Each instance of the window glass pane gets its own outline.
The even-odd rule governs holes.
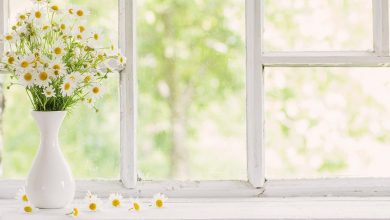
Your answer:
[[[112,73],[104,84],[106,88],[106,92],[103,98],[97,103],[98,113],[81,104],[67,114],[60,132],[60,145],[64,154],[72,169],[74,176],[78,178],[119,178],[119,152],[120,116],[118,91],[119,77],[118,73]],[[30,113],[32,108],[27,96],[22,88],[16,86],[7,91],[6,87],[8,81],[3,77],[4,86],[3,87],[5,103],[1,127],[3,131],[2,168],[3,178],[21,178],[27,175],[39,144],[39,131]],[[117,45],[118,31],[117,27],[118,19],[118,0],[101,0],[97,5],[95,1],[79,0],[73,0],[68,3],[86,7],[92,12],[88,23],[91,28],[100,28],[105,38],[109,38]],[[14,18],[17,14],[31,8],[31,0],[12,1],[10,3],[10,17]],[[62,6],[66,4],[61,2]]]
[[[390,77],[388,68],[266,68],[265,78],[266,126],[266,178],[300,178],[323,177],[390,177],[389,165],[390,143],[390,99],[387,95],[390,91]]]
[[[362,0],[285,0],[279,1],[269,0],[265,0],[264,37],[264,49],[267,51],[312,51],[321,50],[325,51],[334,50],[362,50],[360,51],[372,50],[373,41],[372,38],[373,33],[372,28],[372,1]]]
[[[245,19],[244,12],[245,2],[241,0],[199,0],[193,1],[171,0],[138,0],[138,75],[139,79],[138,164],[140,177],[144,179],[165,179],[169,178],[182,180],[219,179],[246,179],[245,114],[245,47],[244,43]]]

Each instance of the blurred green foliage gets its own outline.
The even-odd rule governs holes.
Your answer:
[[[137,62],[139,95],[138,103],[137,163],[140,177],[144,179],[246,179],[245,114],[245,8],[244,0],[138,0],[137,40],[138,54]],[[265,68],[266,178],[288,178],[330,176],[390,176],[389,171],[380,168],[388,166],[390,136],[389,99],[382,95],[389,91],[390,80],[384,68]],[[265,0],[265,30],[264,48],[269,51],[312,50],[370,50],[372,46],[371,4],[364,0],[328,0],[324,1],[296,0],[271,1]],[[96,114],[82,105],[68,115],[61,130],[61,146],[77,178],[119,178],[119,126],[118,75],[113,74],[107,84],[108,90],[106,96],[99,103],[100,112]],[[27,175],[39,141],[36,125],[29,113],[31,108],[22,89],[5,90],[6,106],[4,114],[4,144],[2,165],[4,177],[23,177]],[[70,2],[88,7],[92,13],[90,24],[103,29],[103,33],[111,39],[117,41],[118,5],[116,0],[91,1],[73,0]]]

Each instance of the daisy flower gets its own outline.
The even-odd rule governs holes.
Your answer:
[[[167,199],[164,194],[158,193],[157,195],[156,193],[153,197],[153,203],[152,205],[157,208],[163,208],[164,206],[164,204]]]
[[[101,98],[104,92],[104,90],[103,86],[99,83],[96,83],[92,84],[89,88],[89,93],[90,97],[91,97],[95,99]]]
[[[50,80],[50,76],[47,70],[43,69],[44,68],[39,68],[37,71],[36,84],[43,87],[47,87],[49,84]]]
[[[31,64],[35,59],[36,58],[32,55],[28,56],[19,57],[17,60],[15,65],[16,67],[19,71],[23,71],[27,69],[31,66]]]
[[[12,33],[8,33],[4,35],[4,40],[10,43],[15,43],[15,42],[19,41],[19,36],[15,33],[14,33],[10,34]]]
[[[69,5],[66,9],[66,13],[69,15],[74,15],[75,7],[74,5]]]
[[[97,211],[101,208],[102,204],[102,202],[98,197],[96,194],[92,194],[92,193],[88,191],[86,196],[85,199],[85,200],[87,204],[87,209],[90,211]]]
[[[79,215],[79,211],[77,207],[76,207],[72,209],[72,212],[66,214],[66,215],[74,217],[77,217]]]
[[[49,10],[52,12],[56,13],[60,12],[60,6],[57,4],[54,3],[49,5]]]
[[[66,80],[62,83],[61,88],[61,94],[64,96],[71,96],[75,88],[74,83],[72,80]]]
[[[51,85],[45,88],[44,89],[43,94],[48,98],[56,96],[55,95],[55,91],[54,89]]]
[[[88,97],[86,98],[85,98],[81,101],[89,108],[93,108],[95,104],[95,99],[91,98],[92,97]]]
[[[35,21],[39,23],[40,23],[44,20],[45,16],[45,10],[44,12],[43,8],[38,8],[34,10],[31,13],[32,17],[34,20]]]
[[[60,23],[59,26],[59,28],[62,32],[63,33],[67,35],[71,35],[72,31],[71,30],[71,26],[69,24],[65,23]]]
[[[22,85],[26,87],[30,87],[30,86],[34,85],[35,79],[32,69],[33,68],[30,68],[25,71],[19,74],[19,83]]]
[[[71,81],[75,84],[79,83],[81,79],[81,73],[79,72],[74,72],[66,76],[66,80],[70,80]]]
[[[115,207],[120,207],[122,203],[122,199],[123,199],[122,195],[118,193],[112,193],[114,194],[110,194],[109,198],[109,202],[110,201],[112,206]]]
[[[92,73],[88,73],[90,72],[86,73],[85,73],[81,75],[82,82],[84,83],[88,83],[92,82],[94,78]]]
[[[75,8],[74,8],[73,12],[76,17],[80,18],[84,18],[90,14],[91,13],[87,10],[83,8],[79,7]]]
[[[102,39],[101,32],[96,30],[92,31],[91,30],[90,37],[88,39],[88,46],[94,48],[94,47],[98,47],[102,45]]]
[[[29,18],[28,17],[26,13],[19,13],[17,16],[18,21],[21,22],[25,21]]]
[[[97,197],[97,195],[92,193],[90,192],[92,191],[87,191],[87,192],[84,199],[87,200],[92,199],[96,197]]]
[[[49,32],[50,30],[50,25],[48,24],[43,24],[40,30],[42,33],[43,34],[45,34]]]
[[[62,76],[65,72],[65,65],[62,61],[61,59],[56,59],[52,61],[50,61],[49,66],[52,70],[53,75],[56,77],[58,77]]]
[[[3,62],[9,65],[13,65],[16,59],[15,53],[11,52],[7,52],[3,57]]]
[[[141,208],[141,204],[139,200],[137,199],[135,199],[131,198],[130,201],[130,209],[128,210],[140,211],[142,207]]]
[[[60,40],[55,43],[54,44],[52,48],[52,50],[53,54],[57,57],[62,57],[65,53],[65,44]]]
[[[23,203],[27,203],[29,200],[26,193],[25,188],[26,187],[23,187],[19,189],[16,195],[15,199],[16,199],[21,202]]]
[[[32,213],[34,210],[35,209],[32,204],[29,203],[31,202],[25,202],[24,204],[23,202],[22,209],[24,213]]]
[[[78,31],[80,30],[74,30],[72,31],[73,33],[73,37],[79,41],[81,42],[87,40],[87,35],[85,31],[83,32]]]

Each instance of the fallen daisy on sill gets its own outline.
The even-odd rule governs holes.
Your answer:
[[[153,196],[152,205],[153,206],[157,208],[163,208],[166,200],[168,199],[165,195],[161,193],[158,193]]]
[[[120,207],[122,204],[123,196],[121,194],[117,193],[111,193],[109,197],[110,205],[114,207]]]
[[[72,209],[72,212],[65,214],[72,217],[78,217],[79,213],[79,211],[77,207],[76,207]]]
[[[90,211],[94,212],[100,210],[102,205],[102,200],[98,198],[99,197],[95,194],[93,194],[89,191],[88,191],[85,197],[85,201],[87,204],[87,209]]]
[[[25,213],[32,213],[35,209],[32,204],[29,203],[31,202],[23,202],[22,205],[22,211]]]
[[[25,203],[29,201],[28,198],[27,194],[26,193],[25,187],[23,187],[19,189],[15,197],[15,199],[16,199],[21,202],[25,202]]]
[[[130,198],[130,206],[129,210],[131,211],[135,210],[133,211],[140,211],[142,207],[141,203],[138,199]]]

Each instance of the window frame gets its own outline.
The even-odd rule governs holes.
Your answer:
[[[171,197],[216,197],[307,196],[390,196],[390,178],[351,178],[339,179],[335,178],[303,180],[274,180],[266,181],[264,173],[264,93],[264,68],[269,67],[347,66],[390,66],[389,45],[389,15],[388,0],[372,0],[373,8],[373,51],[362,52],[266,52],[262,51],[263,9],[264,0],[245,0],[246,46],[246,92],[247,164],[247,181],[234,180],[212,181],[143,181],[137,176],[136,157],[137,88],[136,59],[136,0],[119,0],[119,42],[120,48],[127,58],[126,68],[120,72],[120,141],[121,163],[120,180],[77,180],[76,196],[81,198],[88,189],[102,196],[106,196],[110,193],[117,192],[132,196],[147,197],[157,192],[162,192]],[[12,198],[19,187],[25,185],[23,180],[5,180],[0,180],[0,198]],[[8,24],[9,0],[0,0],[0,11],[3,15],[0,19],[0,36],[4,33]],[[0,53],[4,48],[0,43]]]

